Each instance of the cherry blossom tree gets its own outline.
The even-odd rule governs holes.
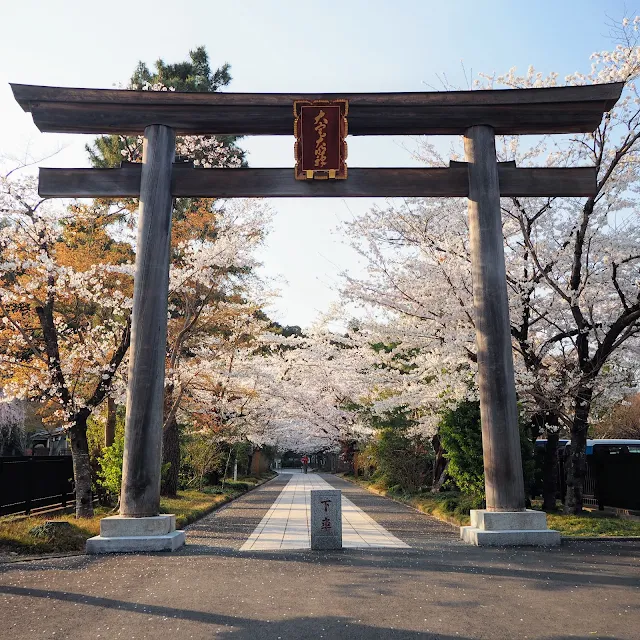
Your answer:
[[[0,393],[0,456],[23,455],[26,443],[26,436],[24,427],[25,417],[25,411],[21,404],[15,400],[4,399]]]
[[[119,242],[112,221],[120,218],[121,210],[103,202],[65,207],[38,199],[34,179],[11,176],[3,179],[2,205],[6,223],[0,234],[2,276],[0,280],[0,373],[7,395],[43,402],[55,408],[48,418],[68,427],[73,452],[79,517],[91,514],[91,483],[86,436],[86,420],[109,394],[123,402],[127,368],[120,366],[127,357],[134,251],[125,233]],[[229,379],[238,351],[252,349],[253,336],[264,329],[265,322],[256,320],[265,287],[255,275],[255,250],[263,241],[271,214],[261,201],[237,201],[208,208],[177,223],[173,240],[170,285],[165,432],[177,431],[177,416],[203,418],[220,414],[214,404],[238,393],[220,380]]]
[[[38,199],[34,180],[16,180],[7,176],[3,183],[3,209],[11,215],[4,233],[6,274],[34,268],[33,253],[44,262],[38,274],[24,271],[25,286],[34,291],[42,287],[38,301],[44,303],[33,307],[43,328],[45,353],[30,353],[47,361],[49,378],[27,381],[23,375],[14,380],[12,393],[63,404],[52,417],[69,425],[74,456],[79,515],[90,515],[90,481],[86,440],[86,419],[105,396],[128,349],[132,264],[134,257],[133,240],[125,227],[137,224],[137,200],[95,200],[91,206],[72,205],[67,211]],[[201,374],[206,368],[196,367],[190,354],[205,343],[210,335],[225,336],[232,308],[236,314],[255,310],[255,303],[247,298],[260,287],[252,273],[256,265],[251,255],[264,239],[271,213],[259,202],[230,203],[223,207],[211,199],[180,199],[175,202],[172,238],[171,280],[163,459],[168,468],[166,493],[176,494],[179,457],[177,415],[190,389],[204,384]],[[79,356],[61,352],[58,342],[78,329],[77,324],[63,324],[62,334],[56,325],[57,315],[68,304],[75,315],[80,308],[86,315],[82,321],[107,341],[120,329],[122,338],[105,371],[92,361],[93,369],[76,361]],[[207,136],[185,136],[177,138],[176,155],[204,168],[241,166],[243,155],[232,140]],[[122,161],[137,162],[141,161],[142,138],[102,137],[90,151],[95,164],[112,163],[114,151]],[[88,383],[68,380],[55,368],[62,360],[74,375],[98,375],[99,384],[87,398],[77,392]],[[29,319],[23,328],[18,320],[4,312],[12,338],[20,346],[33,333]],[[19,278],[8,277],[3,303],[14,306],[24,298]],[[91,361],[94,346],[79,333],[75,350],[86,347],[86,355]],[[10,344],[7,352],[8,378],[14,378],[16,361]],[[116,328],[104,309],[119,309],[121,327]],[[143,84],[142,90],[170,91],[160,82]],[[119,268],[99,262],[108,249]],[[200,360],[208,363],[217,357],[211,349]],[[102,254],[95,251],[97,240],[104,243]],[[62,295],[63,280],[73,286]],[[33,226],[23,237],[14,234],[14,230],[24,231]],[[23,250],[22,263],[15,257]],[[94,354],[106,355],[99,348]],[[106,319],[110,326],[101,329]],[[73,297],[80,303],[72,306]],[[127,381],[121,380],[120,391]]]
[[[270,215],[267,208],[254,201],[221,204],[210,198],[180,198],[175,200],[172,224],[170,285],[166,383],[164,405],[163,446],[163,477],[161,491],[163,495],[175,496],[178,488],[180,453],[178,417],[188,386],[200,384],[197,372],[203,369],[191,366],[187,377],[180,377],[177,372],[178,367],[187,365],[192,343],[205,340],[207,332],[214,330],[212,319],[226,300],[243,299],[242,280],[250,278],[257,264],[249,256],[265,238]],[[176,140],[176,157],[204,168],[236,168],[243,165],[244,152],[236,146],[234,137],[198,136],[178,136]],[[218,79],[208,72],[208,60],[203,48],[190,53],[197,68],[206,67],[200,75],[207,80],[202,87],[196,76],[181,79],[160,61],[155,78],[141,66],[127,88],[132,90],[153,91],[174,91],[175,87],[164,84],[163,80],[177,80],[181,90],[215,90],[231,80],[226,67]],[[142,162],[142,136],[101,136],[87,149],[95,166],[113,166],[120,162]],[[135,225],[138,200],[125,199],[117,203],[109,201],[109,206],[118,210],[122,218]],[[218,313],[220,319],[225,313]]]
[[[193,234],[194,218],[189,218],[191,238],[179,241],[175,247],[170,275],[168,348],[163,439],[163,463],[169,465],[163,479],[163,494],[174,495],[177,490],[179,463],[179,440],[178,415],[188,413],[197,425],[215,416],[218,424],[222,407],[211,406],[234,394],[223,381],[230,378],[235,363],[244,351],[252,349],[256,332],[262,332],[261,323],[255,317],[260,309],[264,286],[255,273],[257,264],[254,253],[263,241],[272,212],[261,201],[237,200],[220,206],[210,205],[208,211],[215,234]]]
[[[408,400],[400,394],[409,386],[401,378],[396,368],[381,366],[381,358],[371,344],[379,338],[361,329],[342,334],[319,328],[306,334],[286,337],[272,333],[263,334],[260,339],[263,347],[258,358],[254,357],[247,361],[243,375],[257,391],[256,399],[245,408],[248,426],[248,437],[257,444],[275,446],[281,450],[293,450],[301,452],[338,451],[343,442],[371,437],[372,429],[360,419],[359,406],[364,405],[382,413],[391,405],[395,406]]]
[[[598,172],[597,193],[589,198],[502,198],[503,224],[517,388],[523,408],[550,434],[565,426],[573,440],[567,466],[566,511],[577,514],[582,508],[582,484],[586,467],[585,450],[588,424],[605,407],[624,396],[636,382],[638,337],[640,333],[640,290],[638,286],[640,226],[637,215],[638,169],[637,157],[640,132],[640,102],[635,85],[640,67],[636,20],[623,26],[620,43],[611,51],[593,54],[590,73],[568,75],[566,84],[625,82],[622,98],[593,134],[527,141],[516,137],[502,138],[499,160],[515,160],[520,165],[566,166],[595,165]],[[427,359],[442,357],[441,374],[433,372],[444,390],[458,373],[463,384],[454,384],[455,393],[463,392],[470,373],[475,370],[474,323],[465,200],[413,199],[370,210],[345,227],[351,241],[368,263],[368,276],[360,279],[345,276],[344,298],[376,311],[378,323],[406,348],[413,346]],[[557,86],[558,74],[545,77],[531,69],[522,77],[513,69],[506,75],[480,79],[478,87],[504,86],[517,88]],[[426,164],[441,165],[447,162],[427,140],[420,151]],[[417,390],[429,395],[434,383]]]
[[[37,401],[48,404],[53,410],[49,417],[68,427],[71,442],[76,490],[76,513],[78,517],[87,517],[93,514],[87,430],[87,419],[109,393],[122,393],[124,387],[118,373],[129,347],[132,269],[129,248],[120,245],[103,231],[104,212],[99,208],[57,206],[38,198],[35,180],[12,171],[0,177],[0,209],[4,216],[4,226],[0,232],[0,380],[7,396]]]

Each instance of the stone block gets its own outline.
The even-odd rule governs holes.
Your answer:
[[[163,514],[161,515],[146,517],[129,517],[117,515],[103,518],[100,523],[100,536],[105,537],[157,536],[166,535],[176,530],[176,520],[174,514]]]
[[[138,517],[111,516],[101,519],[101,535],[88,539],[86,545],[86,552],[90,554],[172,551],[182,546],[185,542],[185,531],[175,531],[176,519],[174,514],[162,514],[157,516],[145,517]]]
[[[492,531],[485,531],[475,527],[468,526],[466,527],[461,527],[461,538],[466,542],[478,546],[558,546],[561,542],[561,537],[558,531],[546,529],[540,530],[514,530]]]
[[[471,510],[471,526],[487,531],[518,530],[543,530],[547,528],[546,515],[543,511],[528,510],[521,512],[497,512],[484,510]]]
[[[177,530],[164,535],[144,536],[122,536],[112,537],[96,536],[87,540],[86,547],[86,553],[91,554],[122,553],[136,553],[169,551],[173,551],[185,544],[185,531]]]
[[[342,524],[341,491],[332,489],[310,490],[311,512],[311,549],[342,549]]]
[[[55,539],[73,534],[74,533],[70,522],[50,520],[33,527],[29,530],[29,534],[37,538],[44,539]]]
[[[547,528],[546,513],[529,510],[518,512],[493,512],[485,510],[471,510],[471,526],[460,527],[461,540],[477,546],[555,546],[561,544],[561,537],[559,532]]]

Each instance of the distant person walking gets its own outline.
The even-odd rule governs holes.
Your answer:
[[[303,471],[306,475],[308,472],[308,467],[309,459],[305,454],[301,459],[301,460],[303,467]]]

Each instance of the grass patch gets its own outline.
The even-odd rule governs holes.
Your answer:
[[[559,530],[563,536],[591,537],[613,537],[640,536],[640,521],[632,520],[610,515],[602,515],[599,511],[586,512],[579,516],[567,515],[560,513],[547,513],[547,521],[549,528]]]
[[[232,500],[246,491],[225,488],[224,493],[210,492],[206,491],[207,487],[203,491],[193,490],[179,491],[176,498],[161,498],[161,502],[160,513],[171,513],[176,515],[176,527],[181,528],[195,521],[224,504]]]
[[[403,491],[398,487],[388,488],[374,481],[363,479],[348,475],[345,478],[362,486],[368,490],[404,503],[422,512],[454,525],[469,525],[469,511],[473,508],[481,508],[474,498],[455,492],[446,492],[434,494],[428,493],[410,493]]]
[[[112,510],[102,507],[95,509],[94,517],[86,519],[76,519],[73,513],[54,516],[8,516],[0,518],[0,553],[13,553],[33,555],[40,554],[74,552],[83,551],[87,538],[99,535],[101,518],[113,514]],[[179,491],[176,498],[161,498],[161,513],[175,513],[178,528],[186,526],[265,481],[276,474],[263,474],[258,478],[243,478],[237,482],[226,481],[224,491],[219,487],[205,487],[203,491],[191,490]],[[66,521],[71,526],[61,528],[51,535],[43,535],[40,529],[33,529],[46,521]]]
[[[93,518],[81,519],[76,520],[74,514],[68,514],[53,516],[35,516],[26,518],[22,516],[7,516],[0,519],[0,552],[13,552],[23,554],[57,553],[72,552],[84,549],[84,543],[88,538],[99,534],[101,518],[110,514],[109,510],[102,508],[97,508]],[[48,520],[59,522],[64,521],[70,523],[70,531],[46,537],[40,537],[31,533],[32,529]]]
[[[408,493],[397,490],[390,490],[374,482],[352,476],[345,476],[345,479],[352,481],[375,493],[395,499],[446,522],[456,525],[465,526],[470,524],[469,510],[482,507],[474,498],[455,492],[445,492],[436,494],[426,493]],[[619,537],[640,536],[640,522],[594,511],[577,516],[558,513],[547,513],[548,528],[557,530],[564,536],[593,537]],[[534,501],[533,508],[540,508],[540,503]]]

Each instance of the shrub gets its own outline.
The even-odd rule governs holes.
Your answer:
[[[179,485],[182,490],[195,487],[202,489],[209,481],[221,476],[224,471],[229,447],[211,435],[192,431],[185,429],[182,435],[180,444],[181,456],[181,462],[179,478]]]
[[[225,493],[225,490],[221,487],[223,486],[205,486],[202,491],[207,494],[212,495],[220,495]]]
[[[114,443],[117,447],[108,452],[110,459],[102,463],[103,454],[110,448],[104,447],[105,431],[104,419],[94,416],[89,417],[87,424],[87,434],[92,481],[92,490],[103,505],[111,504],[118,499],[120,488],[120,480],[122,464],[122,456],[124,444],[125,414],[125,406],[119,405],[116,411],[115,436]]]
[[[454,408],[444,412],[439,424],[439,434],[448,462],[448,473],[459,489],[477,503],[484,501],[484,469],[480,411],[479,401],[463,401]],[[526,426],[521,424],[519,428],[525,488],[531,487],[535,467],[533,459],[533,445],[526,435]]]
[[[453,510],[454,515],[459,516],[470,516],[470,509],[482,509],[485,505],[483,498],[477,495],[461,495],[456,505]]]
[[[433,457],[432,450],[429,444],[420,436],[412,434],[411,430],[415,423],[409,416],[408,410],[403,407],[387,412],[382,416],[370,416],[370,424],[378,430],[376,440],[366,449],[367,454],[376,470],[374,478],[382,485],[388,487],[399,488],[398,492],[406,491],[415,492],[423,485],[428,477]]]
[[[53,520],[51,521],[46,521],[31,528],[28,533],[32,536],[36,538],[51,541],[58,537],[58,538],[66,536],[72,531],[72,527],[69,522],[62,520],[59,521]]]
[[[439,433],[442,445],[445,450],[445,456],[449,461],[448,472],[462,492],[477,495],[484,496],[484,474],[479,402],[465,401],[458,404],[456,408],[444,412],[439,424]]]
[[[459,502],[459,495],[454,497],[446,497],[440,501],[443,509],[448,512],[453,512],[457,509]]]
[[[253,485],[245,482],[236,481],[230,480],[226,480],[225,485],[228,489],[232,489],[245,492],[249,490]]]
[[[106,490],[113,500],[117,500],[120,494],[122,478],[122,470],[124,446],[124,433],[118,433],[112,445],[104,448],[101,456],[98,460],[99,470],[98,472],[97,483]]]

